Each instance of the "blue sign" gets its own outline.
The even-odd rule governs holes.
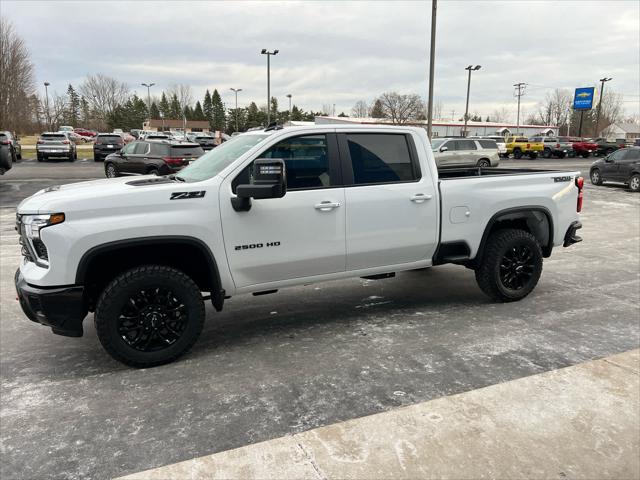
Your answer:
[[[592,109],[593,105],[594,93],[594,87],[586,87],[584,88],[576,88],[575,90],[574,101],[573,106],[574,110],[588,110]]]

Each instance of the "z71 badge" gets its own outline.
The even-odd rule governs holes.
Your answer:
[[[197,198],[201,198],[205,196],[206,191],[191,191],[189,192],[175,192],[171,193],[170,200],[185,199]]]

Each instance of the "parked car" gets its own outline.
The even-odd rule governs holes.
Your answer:
[[[77,153],[76,146],[70,139],[68,135],[69,131],[63,132],[46,132],[40,135],[36,145],[36,151],[37,161],[41,162],[53,158],[66,158],[70,161],[73,161],[77,159]]]
[[[197,143],[206,151],[213,149],[216,145],[215,144],[215,140],[213,136],[207,133],[201,132],[192,132],[187,134],[187,140],[191,142]]]
[[[592,142],[582,138],[578,137],[561,137],[566,139],[572,144],[572,151],[568,152],[570,157],[582,156],[583,158],[587,158],[593,154],[594,156],[598,149],[598,145]]]
[[[166,175],[177,172],[204,154],[203,150],[198,144],[163,140],[159,141],[149,140],[136,141],[124,146],[120,152],[109,155],[105,160],[105,174],[109,179],[123,175],[142,175],[146,174],[161,175]]]
[[[498,166],[499,162],[498,149],[495,141],[489,139],[447,138],[439,139],[437,138],[433,140],[431,145],[438,168],[457,167],[493,167]]]
[[[137,140],[140,139],[140,133],[143,131],[140,129],[131,129],[129,133]]]
[[[6,145],[9,145],[10,155],[11,153],[12,163],[22,158],[22,148],[17,135],[13,135],[10,131],[0,131],[0,142]]]
[[[633,146],[640,146],[640,138],[637,138],[635,139],[634,140]]]
[[[621,148],[625,148],[627,145],[625,139],[603,138],[601,137],[593,139],[593,143],[597,144],[597,155],[608,155]]]
[[[173,139],[172,135],[162,132],[150,132],[145,135],[143,139],[146,140],[173,140]]]
[[[616,182],[623,183],[628,186],[630,190],[636,192],[640,191],[640,147],[621,148],[605,157],[594,162],[590,169],[590,179],[592,184],[601,186],[603,182]]]
[[[104,160],[106,156],[114,152],[118,152],[124,145],[124,140],[120,134],[114,133],[101,133],[96,136],[93,147],[94,161],[100,161]]]
[[[498,149],[498,153],[500,157],[507,157],[507,151],[506,147],[505,138],[502,136],[496,135],[492,135],[494,136],[483,136],[480,138],[486,139],[490,139],[495,141]]]
[[[567,137],[546,137],[540,136],[530,138],[530,142],[542,142],[544,146],[542,154],[543,158],[549,158],[554,157],[563,158],[568,155],[572,148],[572,143],[567,140]]]
[[[506,138],[505,142],[507,150],[507,156],[513,154],[514,158],[519,159],[524,155],[528,156],[532,159],[537,158],[538,154],[541,154],[544,150],[544,142],[533,142],[525,137],[520,137],[512,136]]]
[[[223,310],[225,299],[236,295],[276,293],[277,289],[352,277],[391,278],[398,272],[445,264],[463,265],[474,271],[478,287],[495,302],[511,302],[523,299],[534,290],[542,274],[543,262],[556,248],[577,243],[584,183],[576,170],[490,169],[466,168],[437,170],[424,128],[391,126],[315,125],[242,134],[211,151],[173,177],[148,177],[125,181],[101,180],[70,185],[33,195],[18,205],[16,226],[25,249],[14,279],[21,307],[29,319],[52,328],[53,334],[83,336],[83,321],[89,311],[95,311],[95,332],[106,351],[118,361],[137,367],[149,367],[173,361],[193,347],[205,324],[205,301],[211,301],[216,310]],[[438,295],[437,286],[428,295]],[[536,301],[544,303],[543,292]],[[36,221],[39,228],[27,228]]]
[[[80,135],[73,131],[63,131],[60,133],[64,133],[70,141],[71,141],[75,144],[86,143],[89,141],[87,138]]]
[[[92,140],[97,134],[96,132],[82,128],[75,128],[74,131],[77,134],[81,136],[89,139]]]
[[[65,125],[61,126],[58,129],[59,132],[72,132],[74,131],[74,127],[70,126],[63,126]]]
[[[10,142],[5,139],[3,141],[3,135],[4,134],[0,133],[0,175],[4,175],[4,173],[12,168],[13,164],[13,156]]]

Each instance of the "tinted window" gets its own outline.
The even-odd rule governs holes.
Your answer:
[[[611,154],[609,158],[615,161],[620,160],[622,159],[626,151],[624,150],[619,150]]]
[[[640,160],[640,149],[630,149],[626,151],[626,155],[624,156],[624,160]]]
[[[298,189],[324,187],[330,186],[329,166],[326,135],[322,135],[313,135],[290,138],[278,143],[262,154],[260,158],[283,159],[286,165],[287,189]]]
[[[496,140],[479,140],[479,142],[482,148],[485,149],[497,149],[497,145],[495,141]]]
[[[199,157],[205,153],[200,146],[190,145],[172,145],[171,148],[171,157],[191,157],[195,158]]]
[[[67,138],[64,134],[60,133],[61,134],[51,133],[50,134],[44,133],[46,134],[42,134],[42,138],[46,139],[57,140],[63,140]]]
[[[158,156],[168,156],[169,150],[169,146],[164,144],[158,143],[150,143],[150,154]]]
[[[146,142],[135,142],[135,148],[133,152],[133,153],[138,154],[143,154],[147,153],[148,145]]]
[[[133,154],[135,149],[136,145],[135,143],[131,143],[122,148],[121,153],[124,154]]]
[[[456,140],[455,143],[455,149],[458,150],[477,150],[477,148],[474,141],[472,140]]]
[[[101,142],[106,143],[122,143],[123,141],[122,137],[118,135],[100,135],[98,136]]]
[[[364,184],[397,182],[417,180],[419,176],[412,163],[406,136],[402,134],[347,134],[347,140],[352,163],[354,178],[354,184]]]

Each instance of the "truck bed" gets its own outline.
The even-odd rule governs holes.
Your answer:
[[[457,179],[469,177],[476,177],[516,175],[536,174],[545,173],[561,173],[564,171],[558,170],[537,169],[527,168],[510,168],[480,167],[468,167],[466,168],[444,168],[438,169],[438,173],[439,179],[444,180]]]

